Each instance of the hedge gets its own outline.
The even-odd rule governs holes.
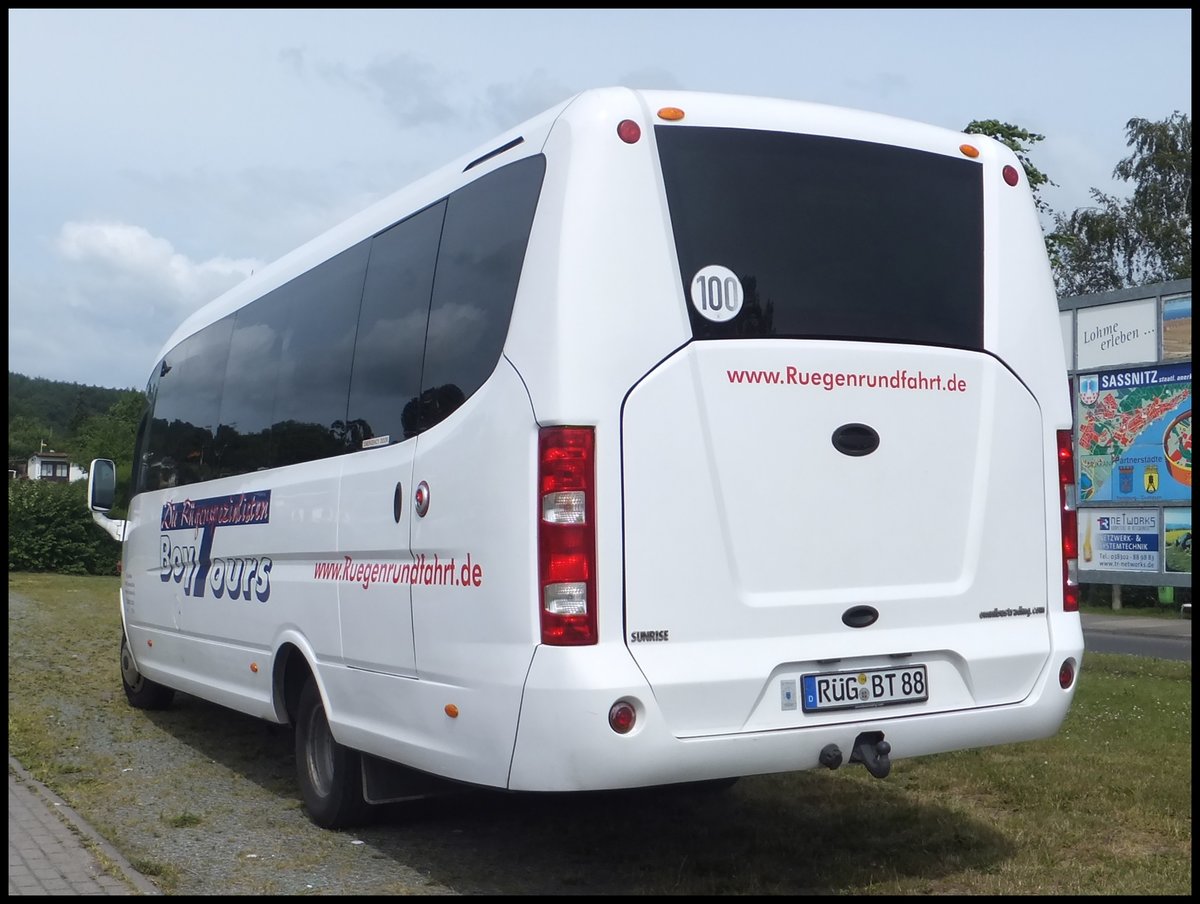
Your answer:
[[[73,574],[114,575],[119,574],[120,544],[94,522],[86,505],[87,481],[63,483],[40,480],[10,479],[8,499],[9,539],[9,571]]]

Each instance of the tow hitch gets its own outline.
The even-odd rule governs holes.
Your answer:
[[[890,743],[885,740],[883,732],[862,732],[856,739],[849,759],[849,763],[862,763],[872,776],[883,779],[889,774],[891,767],[889,756],[891,748]],[[842,752],[836,744],[829,744],[820,752],[819,763],[831,769],[837,769],[843,762]]]

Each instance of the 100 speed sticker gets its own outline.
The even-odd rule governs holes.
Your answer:
[[[693,306],[700,315],[713,322],[723,322],[731,320],[741,311],[745,299],[740,279],[729,269],[720,265],[708,265],[699,270],[694,277],[691,284],[691,299]]]

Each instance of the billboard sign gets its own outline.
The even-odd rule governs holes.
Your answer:
[[[1108,570],[1154,572],[1161,570],[1159,538],[1160,514],[1159,509],[1088,509],[1079,511],[1080,549],[1079,570]]]
[[[1083,503],[1128,501],[1174,503],[1189,503],[1191,498],[1191,362],[1077,375],[1076,414],[1079,460],[1078,498]]]
[[[1159,318],[1157,298],[1147,298],[1142,300],[1081,308],[1076,311],[1076,368],[1094,368],[1155,361],[1159,360],[1158,327]]]
[[[1164,511],[1165,567],[1166,572],[1191,573],[1192,528],[1191,519],[1191,507],[1186,508],[1169,508]]]
[[[1163,299],[1162,327],[1163,359],[1191,358],[1192,349],[1191,336],[1191,293]]]

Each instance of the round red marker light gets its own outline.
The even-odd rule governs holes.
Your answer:
[[[1059,678],[1060,686],[1064,689],[1069,688],[1074,681],[1075,673],[1073,661],[1068,659],[1061,664],[1059,672]]]
[[[1003,166],[1002,174],[1005,182],[1010,186],[1017,186],[1019,179],[1019,175],[1017,169],[1010,165]]]
[[[627,119],[621,121],[617,127],[617,133],[621,140],[630,144],[636,143],[641,138],[641,131],[640,127],[636,122]]]
[[[613,731],[619,734],[627,734],[634,726],[636,719],[636,712],[632,704],[626,701],[619,701],[611,707],[609,714],[609,724]]]

